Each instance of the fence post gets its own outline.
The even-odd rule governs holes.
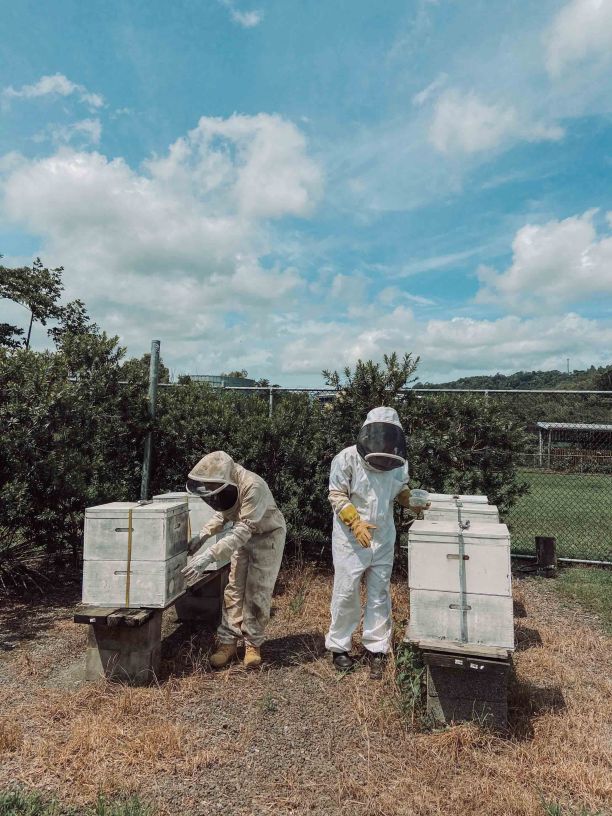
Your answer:
[[[557,569],[556,538],[547,536],[535,536],[537,560],[537,565],[539,569],[543,571],[546,577],[555,577]]]
[[[154,340],[151,345],[148,398],[149,406],[149,418],[152,424],[155,418],[157,390],[159,369],[160,349],[160,340]],[[146,436],[145,442],[141,486],[141,500],[146,500],[148,497],[151,465],[153,444],[153,431],[152,426]]]
[[[273,390],[271,387],[269,390],[269,418],[272,418],[273,414]]]

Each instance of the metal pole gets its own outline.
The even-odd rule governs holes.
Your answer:
[[[146,500],[148,497],[151,467],[153,443],[153,430],[152,425],[155,418],[157,390],[159,369],[160,347],[160,340],[153,340],[151,346],[148,399],[149,405],[149,416],[151,423],[151,428],[147,434],[145,441],[141,488],[141,500]]]
[[[274,389],[270,388],[269,393],[269,418],[272,418],[273,412],[273,390]]]
[[[543,466],[543,450],[542,429],[538,427],[539,435],[539,467],[542,468]]]
[[[29,348],[33,323],[34,318],[33,314],[32,310],[27,335],[25,346],[25,349],[28,350]]]

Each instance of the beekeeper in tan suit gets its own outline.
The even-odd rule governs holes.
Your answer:
[[[238,464],[224,451],[215,451],[204,456],[188,475],[187,489],[190,493],[201,497],[216,513],[188,545],[192,554],[199,550],[208,538],[220,532],[228,521],[233,522],[230,531],[193,559],[183,571],[188,580],[199,576],[210,563],[232,556],[229,581],[225,590],[221,623],[217,630],[218,647],[209,660],[214,668],[221,668],[237,658],[237,640],[243,638],[245,642],[244,664],[248,669],[261,665],[260,648],[265,638],[264,633],[269,620],[272,594],[281,563],[285,543],[286,527],[284,517],[276,505],[268,485],[261,477]]]

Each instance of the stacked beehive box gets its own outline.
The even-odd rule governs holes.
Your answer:
[[[507,681],[514,642],[510,560],[510,536],[507,526],[499,523],[497,509],[488,505],[485,497],[457,497],[433,494],[431,510],[424,512],[424,519],[413,523],[409,536],[410,620],[406,640],[421,647],[427,670],[427,710],[435,720],[445,723],[463,719],[477,719],[501,727],[505,727],[507,714]]]
[[[198,534],[202,528],[210,519],[214,515],[214,511],[200,498],[185,492],[172,492],[153,496],[153,502],[159,502],[176,501],[187,502],[189,514],[189,538]],[[220,569],[224,566],[229,563],[229,558],[211,563],[206,569],[207,572],[212,572]],[[226,533],[223,532],[208,539],[197,554],[200,555]]]
[[[414,642],[433,641],[471,646],[476,654],[481,646],[510,650],[514,647],[510,563],[510,536],[505,524],[473,524],[466,522],[424,520],[413,522],[409,537],[410,622],[408,636]]]
[[[188,509],[185,501],[166,501],[162,502],[116,502],[89,508],[85,512],[83,590],[83,604],[105,606],[163,608],[167,606],[184,590],[184,580],[181,572],[187,561]]]

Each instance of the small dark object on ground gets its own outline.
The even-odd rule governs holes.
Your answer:
[[[370,680],[382,680],[384,669],[386,662],[386,656],[381,653],[373,653],[366,650],[366,655],[370,670]]]

